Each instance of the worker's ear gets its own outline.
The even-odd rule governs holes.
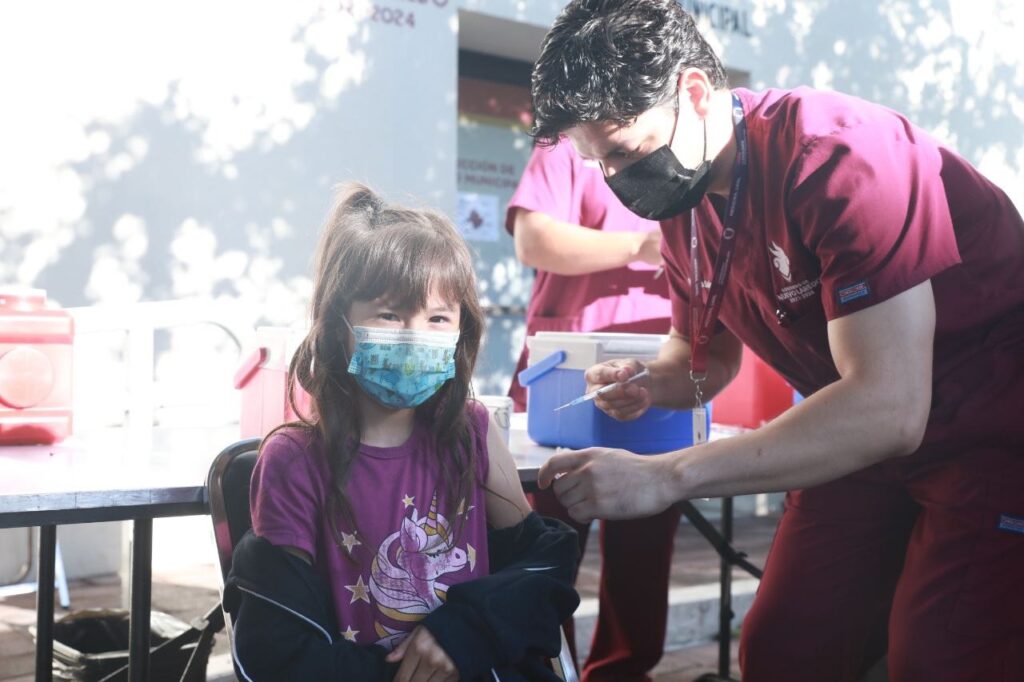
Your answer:
[[[678,78],[678,105],[682,116],[690,112],[698,119],[703,119],[709,114],[711,97],[714,90],[714,86],[705,71],[696,67],[687,67],[680,72]]]

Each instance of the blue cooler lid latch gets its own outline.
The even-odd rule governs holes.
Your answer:
[[[552,353],[536,363],[521,371],[518,375],[519,382],[524,388],[557,367],[565,361],[567,353],[563,350],[559,350]]]

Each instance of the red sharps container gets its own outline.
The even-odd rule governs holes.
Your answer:
[[[793,405],[793,390],[779,374],[744,345],[742,363],[740,371],[730,384],[712,400],[712,421],[719,424],[749,428],[757,428],[774,418]]]
[[[47,302],[45,291],[36,289],[0,289],[0,444],[49,444],[67,437],[72,431],[72,349],[74,329],[73,319],[69,313]]]

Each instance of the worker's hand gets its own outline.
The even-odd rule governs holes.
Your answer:
[[[538,475],[538,485],[542,490],[552,485],[557,498],[576,522],[586,523],[596,518],[613,520],[641,518],[654,515],[663,511],[675,502],[674,484],[675,478],[675,454],[639,456],[624,450],[603,448],[591,448],[583,450],[556,453],[541,468]]]
[[[663,259],[661,253],[661,247],[662,235],[659,229],[643,233],[637,233],[638,239],[634,260],[639,261],[658,266],[663,265]]]
[[[394,678],[395,682],[457,682],[458,672],[454,663],[427,628],[420,625],[385,658],[389,662],[402,661]]]
[[[651,405],[649,391],[651,378],[648,376],[637,381],[614,389],[595,398],[594,402],[596,407],[615,419],[622,421],[632,420],[642,415]],[[609,361],[592,366],[584,374],[587,384],[586,393],[613,383],[627,380],[645,368],[639,361],[631,359]]]

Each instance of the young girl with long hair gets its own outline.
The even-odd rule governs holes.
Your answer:
[[[579,603],[572,586],[576,550],[574,533],[562,524],[531,515],[506,444],[483,406],[471,399],[471,379],[484,327],[468,248],[449,220],[437,212],[391,207],[365,186],[349,185],[340,190],[317,249],[310,330],[290,362],[289,395],[302,421],[281,426],[264,439],[250,487],[253,531],[238,544],[225,594],[225,606],[233,616],[236,669],[244,679],[446,680],[465,679],[540,679],[547,675],[539,655],[558,655],[559,625]],[[310,399],[306,410],[297,399],[304,390]]]

